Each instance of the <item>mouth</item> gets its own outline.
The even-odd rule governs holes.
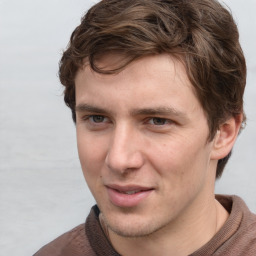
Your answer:
[[[130,195],[142,192],[144,190],[140,190],[128,191],[122,191],[118,190],[119,193]]]
[[[151,194],[154,190],[153,188],[144,187],[138,186],[122,186],[113,185],[109,186],[106,186],[107,188],[108,195],[110,202],[116,206],[121,207],[133,207],[137,206],[145,201]]]

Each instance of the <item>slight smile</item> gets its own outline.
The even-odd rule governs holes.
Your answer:
[[[114,185],[108,185],[106,186],[109,198],[112,204],[116,205],[115,206],[127,208],[128,207],[134,207],[138,205],[148,197],[154,190],[154,188],[137,186],[135,185],[124,186]]]

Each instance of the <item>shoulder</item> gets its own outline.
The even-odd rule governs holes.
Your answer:
[[[90,244],[86,235],[85,228],[85,224],[82,224],[78,226],[60,236],[40,249],[34,256],[68,256],[72,255],[76,256],[89,255],[94,255],[94,254],[90,246]]]
[[[231,215],[233,212],[233,222],[230,223],[230,229],[236,227],[232,236],[227,243],[231,248],[231,245],[235,253],[237,251],[237,255],[244,255],[245,251],[247,256],[254,256],[256,251],[256,214],[252,213],[248,208],[245,203],[242,199],[236,196],[232,196],[233,205]]]
[[[92,208],[86,220],[85,224],[82,224],[67,232],[62,235],[53,241],[41,248],[34,256],[81,256],[88,255],[92,256],[101,255],[105,255],[120,256],[114,249],[111,244],[108,240],[103,231],[100,224],[99,217],[100,211],[96,204]]]
[[[230,214],[228,221],[226,222],[225,229],[229,229],[233,227],[234,234],[237,234],[247,232],[252,232],[256,235],[256,228],[255,230],[256,222],[256,214],[255,214],[249,210],[246,204],[240,197],[236,196],[222,196],[218,195],[216,197],[221,204],[225,207]]]
[[[213,255],[220,256],[220,255],[231,256],[235,255],[238,256],[244,256],[246,252],[246,256],[255,256],[256,246],[256,215],[250,211],[243,200],[237,196],[229,196],[217,195],[216,198],[230,214],[229,217],[223,226],[213,238],[204,246],[192,255],[195,256]]]

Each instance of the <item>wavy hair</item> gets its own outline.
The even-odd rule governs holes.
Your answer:
[[[246,80],[246,62],[239,41],[239,35],[237,27],[230,12],[217,1],[213,0],[103,0],[92,7],[81,20],[81,24],[73,32],[68,46],[61,59],[59,69],[60,82],[65,86],[64,95],[65,102],[71,109],[73,119],[76,123],[75,103],[75,84],[74,80],[78,70],[83,67],[86,60],[94,71],[105,74],[112,74],[120,71],[133,61],[144,56],[155,54],[167,53],[178,58],[184,64],[188,77],[203,108],[207,117],[209,129],[209,140],[213,139],[220,125],[230,117],[243,113],[243,96]],[[123,58],[119,66],[114,69],[102,69],[97,66],[97,62],[103,55],[112,52],[119,53]],[[216,177],[220,177],[231,153],[218,162]]]

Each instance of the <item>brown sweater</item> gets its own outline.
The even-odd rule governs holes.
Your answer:
[[[216,198],[226,209],[230,214],[229,218],[223,226],[211,240],[201,248],[189,256],[205,256],[209,255],[220,256],[256,256],[256,214],[251,213],[241,198],[234,196],[216,196]],[[106,237],[101,227],[99,220],[99,210],[97,206],[93,206],[85,224],[80,225],[59,237],[50,243],[41,248],[34,256],[104,256],[120,256],[114,249]]]

